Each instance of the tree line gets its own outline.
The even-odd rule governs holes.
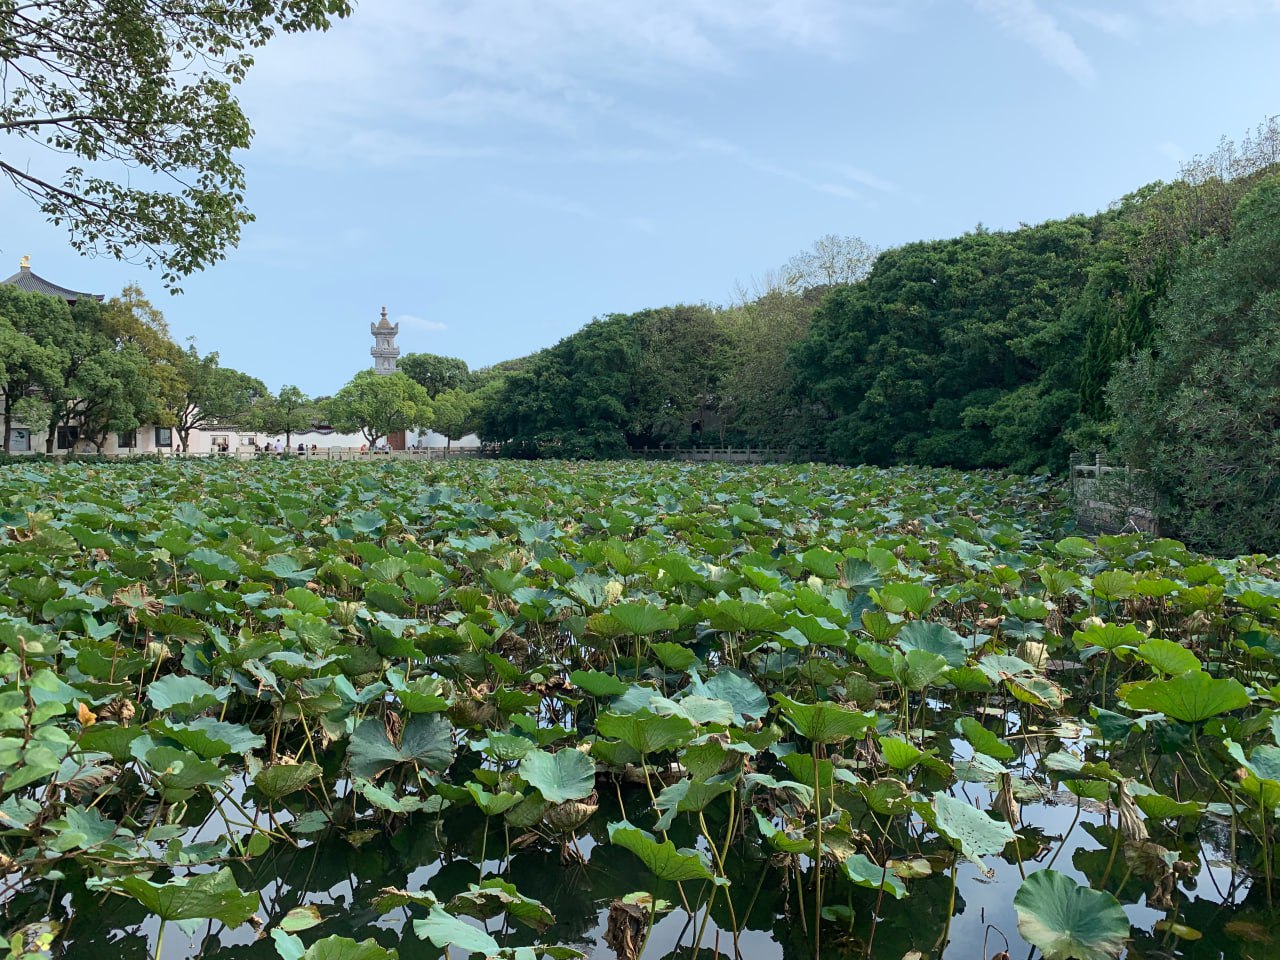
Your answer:
[[[790,448],[796,455],[848,463],[903,464],[1062,472],[1072,452],[1103,452],[1146,473],[1172,530],[1203,546],[1226,551],[1280,550],[1280,229],[1280,122],[1275,117],[1238,143],[1228,141],[1184,166],[1175,180],[1146,185],[1100,212],[996,231],[978,227],[962,236],[875,251],[855,238],[826,238],[766,279],[764,286],[730,306],[679,305],[597,318],[557,344],[508,366],[479,406],[481,435],[517,456],[614,457],[653,445],[723,444]]]
[[[172,429],[179,449],[188,450],[193,431],[214,428],[241,428],[283,436],[291,444],[293,435],[322,427],[363,434],[371,445],[397,431],[428,427],[456,439],[476,429],[488,371],[471,372],[461,359],[411,353],[402,359],[403,371],[386,378],[364,370],[331,397],[312,398],[292,384],[273,394],[260,379],[222,364],[216,351],[201,354],[193,343],[181,347],[172,338],[164,316],[135,285],[103,303],[85,296],[72,305],[59,298],[0,284],[0,402],[3,406],[3,453],[10,454],[15,423],[46,434],[44,453],[53,454],[60,431],[101,453],[112,434],[130,434],[146,424]]]

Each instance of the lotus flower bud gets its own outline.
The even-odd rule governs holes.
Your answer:
[[[605,587],[605,591],[606,605],[611,605],[618,602],[622,597],[624,590],[623,584],[615,580],[610,580]]]
[[[823,579],[812,574],[807,581],[808,586],[815,591],[819,591],[822,587],[824,583]]]

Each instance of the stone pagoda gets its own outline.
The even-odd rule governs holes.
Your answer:
[[[395,341],[400,324],[393,324],[388,321],[387,310],[383,305],[380,320],[377,324],[371,324],[371,333],[376,342],[369,352],[374,359],[374,372],[380,375],[390,375],[397,372],[397,359],[400,353]]]

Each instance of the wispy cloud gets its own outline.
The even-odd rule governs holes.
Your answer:
[[[874,191],[885,193],[895,193],[899,189],[896,184],[888,180],[862,168],[842,163],[829,163],[823,165],[825,169],[830,170],[851,181]]]
[[[245,99],[260,134],[257,148],[289,162],[323,163],[343,154],[385,163],[482,155],[489,149],[475,133],[491,123],[556,137],[566,151],[590,162],[595,127],[647,92],[682,90],[692,77],[743,74],[762,52],[799,50],[840,60],[848,56],[860,34],[899,26],[904,18],[892,0],[686,0],[654,3],[650,0],[505,0],[500,4],[434,0],[381,0],[359,6],[355,14],[325,33],[279,36],[260,56],[245,86]],[[614,144],[613,151],[643,150],[643,144]],[[545,155],[537,147],[517,159]]]
[[[502,185],[492,187],[494,194],[526,204],[588,220],[597,219],[597,214],[591,207],[580,201],[557,194]]]
[[[1041,57],[1064,71],[1079,82],[1086,84],[1092,83],[1096,76],[1092,63],[1071,34],[1061,26],[1057,19],[1034,0],[972,0],[978,11],[996,22],[1001,29],[1032,47]]]
[[[1066,15],[1108,35],[1127,40],[1135,38],[1139,32],[1139,21],[1128,13],[1122,11],[1102,9],[1094,7],[1081,7],[1070,6],[1063,8]]]
[[[394,318],[394,322],[409,327],[429,332],[440,332],[448,329],[447,324],[439,321],[426,319],[415,315],[407,314],[399,314]]]
[[[1221,23],[1253,20],[1261,17],[1280,15],[1280,0],[1147,0],[1147,5],[1152,14],[1167,19],[1180,19],[1208,25]]]

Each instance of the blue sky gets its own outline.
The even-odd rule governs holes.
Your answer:
[[[241,95],[258,136],[244,160],[255,221],[225,261],[186,282],[182,297],[165,294],[158,276],[132,264],[77,258],[62,234],[9,190],[0,189],[0,269],[29,252],[36,271],[56,283],[110,294],[137,281],[164,310],[174,332],[274,387],[293,382],[312,394],[331,393],[369,361],[369,326],[383,305],[401,322],[400,349],[459,355],[474,367],[529,353],[574,331],[595,316],[678,302],[722,302],[825,234],[856,235],[880,246],[1095,211],[1145,182],[1173,177],[1181,161],[1280,112],[1280,0],[607,0],[361,0],[354,16],[325,34],[277,38],[261,52]]]

